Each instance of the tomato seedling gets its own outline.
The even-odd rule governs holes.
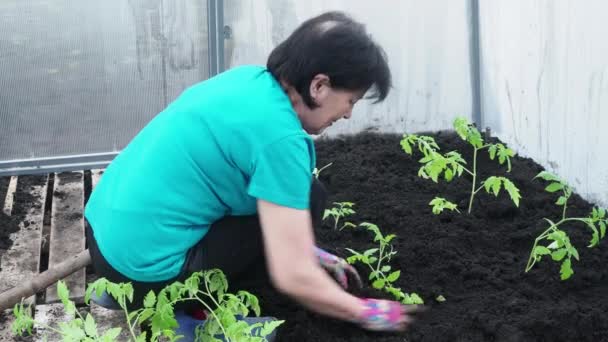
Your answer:
[[[375,289],[382,290],[392,295],[399,301],[404,304],[422,304],[424,303],[421,297],[415,293],[408,294],[403,292],[400,288],[393,286],[400,276],[400,270],[393,270],[388,264],[393,256],[397,253],[390,242],[396,237],[394,234],[384,236],[377,225],[365,222],[359,225],[368,231],[373,233],[374,237],[374,241],[379,243],[379,247],[369,249],[361,253],[347,247],[347,249],[352,255],[346,259],[351,264],[360,262],[366,265],[370,268],[369,280]]]
[[[174,304],[185,301],[197,301],[207,309],[210,314],[205,323],[197,327],[195,333],[196,341],[222,341],[215,336],[222,335],[228,341],[263,342],[283,321],[274,321],[250,325],[237,317],[246,317],[250,312],[260,315],[258,299],[252,294],[246,291],[239,291],[235,294],[228,292],[228,283],[222,271],[216,268],[208,271],[195,273],[183,282],[175,282],[165,287],[156,295],[152,290],[144,297],[143,308],[130,312],[127,308],[127,302],[133,302],[133,286],[129,283],[116,284],[102,278],[89,285],[85,293],[85,303],[88,304],[94,291],[100,297],[105,291],[114,298],[124,312],[130,336],[129,341],[135,342],[152,341],[175,341],[182,337],[176,335],[175,330],[178,326],[174,311]],[[69,292],[64,282],[58,281],[58,293],[67,315],[74,318],[67,322],[60,322],[56,328],[34,320],[31,313],[31,307],[25,307],[22,302],[14,307],[15,320],[12,327],[14,333],[21,336],[26,332],[30,334],[35,325],[59,334],[66,341],[93,341],[108,342],[115,341],[121,332],[121,328],[115,327],[100,333],[93,317],[90,313],[83,317],[69,297]],[[146,331],[138,333],[136,327],[143,323],[149,325],[152,335],[148,337]],[[259,330],[256,336],[252,334],[255,329]]]
[[[457,205],[443,198],[439,197],[435,197],[428,205],[432,206],[432,210],[433,214],[438,215],[443,212],[443,210],[447,209],[448,210],[460,212],[457,208]]]
[[[579,254],[576,248],[573,246],[567,233],[560,228],[564,223],[577,222],[583,223],[592,231],[592,237],[590,242],[588,248],[594,247],[598,245],[601,239],[605,237],[608,220],[606,217],[606,210],[603,208],[594,207],[588,217],[567,217],[567,203],[572,194],[572,188],[564,181],[550,172],[542,171],[533,179],[540,178],[550,183],[545,189],[549,193],[561,192],[555,204],[562,207],[562,214],[560,220],[555,222],[547,218],[543,219],[548,222],[549,227],[541,234],[536,238],[531,251],[525,271],[530,271],[536,263],[541,261],[544,256],[550,256],[553,261],[557,262],[561,262],[560,271],[560,276],[561,280],[566,280],[570,278],[574,272],[572,268],[572,258],[579,260]],[[544,240],[546,240],[547,246],[539,244]]]
[[[338,229],[338,224],[341,219],[356,213],[352,208],[355,204],[351,202],[334,202],[334,207],[330,209],[326,209],[324,212],[323,219],[324,220],[329,217],[332,217],[334,221],[334,229]],[[345,222],[340,226],[339,231],[347,227],[356,227],[353,223],[349,222]]]
[[[507,172],[511,171],[511,163],[510,158],[514,156],[514,152],[502,144],[485,143],[479,131],[464,118],[456,118],[453,124],[455,130],[459,137],[469,143],[473,147],[472,169],[467,168],[467,162],[458,151],[452,151],[442,154],[438,145],[432,137],[405,133],[400,143],[405,153],[412,155],[414,146],[423,154],[423,158],[418,161],[422,164],[417,175],[425,179],[430,179],[437,183],[442,176],[448,182],[452,181],[455,176],[460,177],[465,172],[472,177],[471,189],[467,213],[471,213],[475,195],[484,188],[487,193],[497,196],[503,187],[509,195],[514,204],[518,207],[521,197],[519,190],[510,180],[504,177],[491,176],[478,186],[478,180],[477,159],[479,151],[487,149],[491,160],[497,159],[500,165],[507,164]]]

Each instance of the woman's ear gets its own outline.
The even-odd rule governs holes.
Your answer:
[[[328,76],[324,74],[317,74],[311,81],[309,90],[311,98],[317,102],[322,99],[326,97],[331,87],[330,80]]]

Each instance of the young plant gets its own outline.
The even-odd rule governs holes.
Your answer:
[[[560,273],[561,280],[565,280],[570,278],[574,272],[572,268],[572,258],[579,260],[579,255],[577,249],[573,246],[567,233],[560,228],[563,224],[571,222],[580,222],[585,224],[592,232],[592,237],[588,248],[594,247],[598,245],[600,240],[605,237],[608,220],[605,209],[594,207],[588,217],[579,217],[567,218],[567,204],[572,192],[572,188],[564,181],[549,172],[544,171],[535,176],[551,183],[544,189],[549,193],[561,192],[556,202],[557,206],[563,206],[561,218],[556,222],[544,217],[549,226],[545,231],[536,238],[526,267],[526,272],[530,271],[534,265],[542,260],[543,256],[550,256],[553,261],[557,262],[561,262]],[[542,240],[545,240],[546,245],[541,245]]]
[[[347,249],[352,255],[347,258],[347,262],[351,264],[358,262],[365,264],[370,268],[370,272],[369,279],[375,289],[382,290],[394,296],[396,299],[404,304],[423,304],[423,300],[415,293],[408,294],[403,292],[401,289],[394,286],[394,282],[400,277],[400,270],[393,271],[389,263],[392,257],[397,253],[390,242],[395,238],[394,233],[384,236],[377,225],[365,222],[359,225],[374,234],[374,241],[379,243],[379,247],[369,249],[361,253],[348,248]]]
[[[324,211],[323,220],[331,216],[334,220],[334,229],[338,229],[338,226],[340,219],[344,218],[351,215],[355,213],[355,210],[353,209],[354,203],[350,202],[334,202],[334,207],[330,209],[327,209]],[[345,222],[340,226],[339,231],[347,227],[355,227],[355,225],[350,222]]]
[[[315,167],[313,171],[313,176],[317,179],[318,179],[320,175],[323,170],[329,167],[334,163],[332,162],[330,162],[330,163],[324,166],[320,169],[319,169]]]
[[[87,313],[85,318],[77,309],[74,302],[69,299],[69,291],[66,285],[63,281],[59,281],[57,285],[57,293],[63,305],[63,309],[66,315],[73,318],[66,322],[60,322],[57,327],[50,326],[41,322],[35,321],[32,315],[32,311],[31,306],[25,307],[22,302],[14,306],[13,312],[15,316],[15,320],[12,326],[12,332],[17,335],[22,336],[26,333],[32,335],[32,329],[36,326],[55,333],[62,337],[64,341],[97,341],[108,342],[115,341],[121,332],[121,328],[113,328],[109,329],[104,332],[99,332],[95,320],[91,314]],[[114,293],[118,293],[122,299],[128,298],[132,298],[133,290],[131,284],[112,284],[112,289]],[[130,333],[134,341],[144,341],[136,336],[134,326],[129,324]]]
[[[267,341],[266,337],[285,321],[275,321],[249,325],[238,318],[247,316],[252,310],[259,317],[260,311],[257,297],[245,291],[240,291],[236,294],[228,293],[228,284],[224,275],[219,269],[195,273],[183,283],[177,282],[169,285],[160,291],[158,295],[151,291],[144,298],[143,308],[132,312],[127,311],[127,300],[132,303],[133,289],[130,283],[115,284],[102,277],[89,286],[85,294],[85,303],[88,304],[93,291],[100,297],[105,291],[114,298],[123,310],[130,335],[129,341],[159,341],[159,339],[173,341],[177,340],[182,336],[176,336],[175,330],[178,326],[174,312],[175,303],[186,301],[196,301],[205,306],[210,314],[205,324],[196,329],[197,341],[224,341],[217,336],[222,334],[225,341],[235,341],[258,342]],[[58,292],[67,314],[76,318],[67,322],[59,323],[59,328],[50,327],[36,321],[32,318],[30,309],[18,304],[14,310],[16,318],[13,328],[14,333],[21,335],[26,331],[31,334],[32,326],[38,325],[60,334],[65,341],[114,341],[121,332],[121,328],[112,328],[100,336],[93,318],[89,313],[84,319],[69,299],[69,293],[63,282],[58,283]],[[152,335],[148,337],[146,331],[137,335],[135,326],[148,325]]]
[[[502,187],[508,193],[514,204],[518,207],[521,196],[517,187],[507,178],[493,176],[478,184],[477,156],[481,150],[487,149],[491,160],[498,159],[499,165],[507,164],[507,172],[511,171],[511,163],[510,158],[514,156],[514,152],[502,144],[485,143],[479,131],[464,118],[456,118],[453,125],[456,132],[460,138],[468,142],[473,148],[472,168],[468,169],[466,160],[456,150],[442,154],[438,145],[432,137],[405,133],[400,143],[403,150],[408,154],[412,155],[414,146],[423,154],[423,158],[418,161],[422,164],[417,175],[425,179],[431,179],[437,183],[442,175],[448,183],[456,176],[460,177],[465,172],[472,177],[471,189],[467,213],[471,213],[475,195],[484,188],[487,193],[492,193],[497,197]]]
[[[457,208],[457,205],[443,198],[439,197],[435,197],[428,205],[432,206],[432,210],[433,214],[437,215],[442,214],[443,210],[448,209],[448,210],[460,212]]]

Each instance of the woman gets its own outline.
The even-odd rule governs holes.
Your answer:
[[[158,291],[166,285],[201,270],[220,267],[230,282],[246,274],[246,270],[260,260],[265,260],[271,281],[276,288],[315,312],[352,322],[371,330],[402,330],[411,320],[404,306],[392,301],[358,298],[346,292],[348,275],[357,280],[357,272],[342,259],[314,246],[313,224],[320,224],[326,195],[322,186],[311,177],[315,164],[315,147],[310,134],[318,134],[338,120],[350,118],[354,104],[370,91],[379,102],[386,97],[390,87],[390,73],[384,53],[369,37],[362,25],[339,12],[330,12],[306,21],[270,54],[266,67],[248,66],[237,67],[188,89],[145,127],[111,163],[89,199],[85,212],[91,254],[96,272],[114,282],[130,281],[135,289],[134,303],[141,306],[142,298],[149,290]],[[332,273],[340,285],[333,281],[326,271]]]

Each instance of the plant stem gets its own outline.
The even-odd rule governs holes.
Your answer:
[[[556,230],[558,225],[562,222],[560,220],[560,223],[551,226],[540,235],[536,238],[530,254],[525,272],[527,272],[532,268],[535,263],[535,259],[533,259],[534,251],[534,250],[537,246],[540,240],[544,239],[549,232],[552,231]]]
[[[200,302],[210,313],[214,317],[223,333],[226,338],[228,339],[228,337],[225,329],[218,318],[213,310],[208,305],[208,304],[201,300],[199,297],[195,296],[191,296],[188,298],[181,298],[173,301],[168,304],[172,306],[174,306],[172,305],[178,302],[192,300],[196,300]],[[205,292],[199,290],[199,292],[211,298],[215,302],[214,298],[209,294]],[[226,341],[230,342],[230,340]],[[218,307],[219,309],[219,304]]]
[[[132,326],[129,320],[129,315],[128,311],[126,307],[126,303],[123,301],[120,302],[121,306],[125,315],[125,317],[127,324],[129,328],[130,333],[133,339],[134,342],[135,340],[136,342],[137,338],[134,331]]]
[[[564,190],[564,195],[565,201],[563,206],[562,219],[563,221],[566,217],[567,203],[569,198],[570,197],[566,196],[566,192]]]
[[[475,195],[476,181],[477,155],[478,149],[474,148],[473,162],[472,183],[471,195],[470,197],[468,210],[468,214],[470,214],[472,209],[473,201]]]
[[[472,172],[468,169],[465,167],[461,165],[464,171],[465,171],[472,176],[474,175],[473,172]]]
[[[557,227],[566,222],[571,222],[573,221],[585,223],[582,218],[563,218],[563,219],[551,226],[535,239],[535,242],[532,248],[532,251],[530,255],[526,269],[527,273],[533,266],[535,262],[532,261],[532,257],[534,253],[534,250],[538,244],[539,241],[543,239],[551,232],[557,230]]]

